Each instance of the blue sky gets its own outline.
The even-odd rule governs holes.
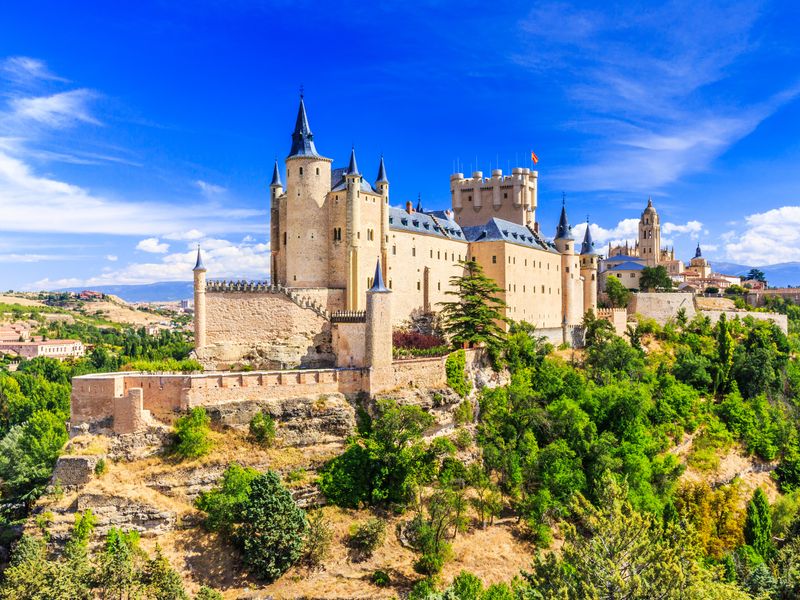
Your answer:
[[[449,176],[457,160],[465,171],[525,165],[531,148],[539,155],[539,220],[545,232],[554,232],[562,192],[566,192],[570,218],[576,226],[588,216],[599,243],[634,237],[637,218],[650,194],[662,217],[663,239],[687,260],[699,239],[710,259],[762,265],[800,259],[800,42],[796,33],[800,10],[791,2],[584,3],[314,2],[300,0],[265,2],[195,0],[191,2],[29,2],[4,6],[0,25],[0,290],[189,279],[194,244],[203,243],[211,276],[263,277],[268,268],[268,184],[273,159],[286,156],[302,83],[318,150],[343,166],[354,143],[362,172],[374,178],[381,152],[386,157],[393,205],[421,196],[426,209],[449,205]]]

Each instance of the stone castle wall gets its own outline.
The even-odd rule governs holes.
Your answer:
[[[702,314],[709,317],[712,323],[716,323],[722,314],[725,314],[728,321],[736,318],[743,319],[750,316],[756,320],[766,320],[774,322],[784,333],[788,333],[788,319],[787,315],[777,313],[767,312],[741,311],[703,310]]]
[[[597,318],[600,319],[606,320],[611,323],[614,328],[615,333],[619,336],[623,336],[627,327],[627,318],[628,314],[625,308],[599,308],[596,312]]]
[[[687,318],[691,320],[696,315],[693,294],[689,293],[633,293],[628,306],[628,315],[639,314],[647,318],[653,318],[661,325],[676,318],[678,312],[681,308],[685,309]]]
[[[232,364],[245,361],[260,369],[304,367],[328,367],[336,364],[331,342],[330,322],[313,310],[302,307],[283,292],[267,289],[255,291],[215,291],[211,285],[206,293],[207,346],[197,351],[198,360],[208,368],[227,368]],[[323,307],[334,306],[341,301],[335,290],[306,290],[297,291],[303,298],[307,297]]]
[[[114,422],[115,415],[120,415],[124,422],[114,423],[114,427],[135,428],[147,421],[149,412],[160,421],[170,423],[182,412],[197,406],[217,408],[238,403],[261,403],[302,398],[316,398],[328,394],[342,394],[349,398],[362,392],[382,392],[401,387],[415,387],[436,388],[446,386],[445,365],[446,356],[398,361],[391,363],[394,377],[384,383],[377,389],[370,383],[371,369],[364,368],[342,369],[309,369],[254,372],[185,374],[108,373],[80,376],[73,379],[70,425],[74,427],[85,423],[107,425]],[[481,361],[480,350],[467,350],[467,365],[475,365]]]

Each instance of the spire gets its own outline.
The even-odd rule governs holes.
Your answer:
[[[651,196],[648,196],[648,201],[647,208],[653,208],[652,200]]]
[[[283,187],[281,179],[277,160],[275,160],[274,167],[271,184],[269,185],[272,187]]]
[[[376,266],[375,274],[372,287],[370,288],[369,292],[376,293],[387,293],[391,291],[385,286],[382,273],[380,259],[378,259]]]
[[[345,175],[360,175],[357,165],[354,147],[351,150],[350,160]]]
[[[695,258],[699,258],[702,257],[701,247],[700,246],[699,241],[696,249]]]
[[[416,210],[416,212],[421,213],[423,212],[423,208],[421,202],[421,193],[418,193],[418,200]]]
[[[571,228],[568,221],[565,204],[565,193],[562,193],[562,208],[559,222],[556,234],[555,239],[563,239],[572,240]]]
[[[381,155],[378,174],[377,176],[376,183],[384,183],[388,184],[389,182],[387,177],[385,168],[383,155]]]
[[[201,249],[200,251],[200,246],[198,243],[197,251],[197,255],[196,264],[192,271],[198,272],[196,271],[201,271],[205,272],[206,270],[202,258]]]
[[[314,145],[313,136],[308,121],[302,92],[301,90],[300,100],[295,128],[292,137],[292,143],[289,158],[297,156],[319,156]]]
[[[589,220],[587,216],[585,233],[581,248],[580,254],[585,255],[594,254],[594,243],[591,236]]]

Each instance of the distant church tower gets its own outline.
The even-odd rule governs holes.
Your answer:
[[[639,254],[640,258],[644,259],[648,267],[655,267],[660,261],[661,248],[660,227],[660,219],[652,203],[652,199],[648,197],[648,203],[646,208],[642,213],[639,224]]]

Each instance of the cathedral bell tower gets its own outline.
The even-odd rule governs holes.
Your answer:
[[[639,254],[640,258],[644,259],[647,267],[654,267],[659,263],[661,258],[660,219],[658,214],[652,203],[652,199],[648,197],[648,203],[640,218],[639,227]]]

